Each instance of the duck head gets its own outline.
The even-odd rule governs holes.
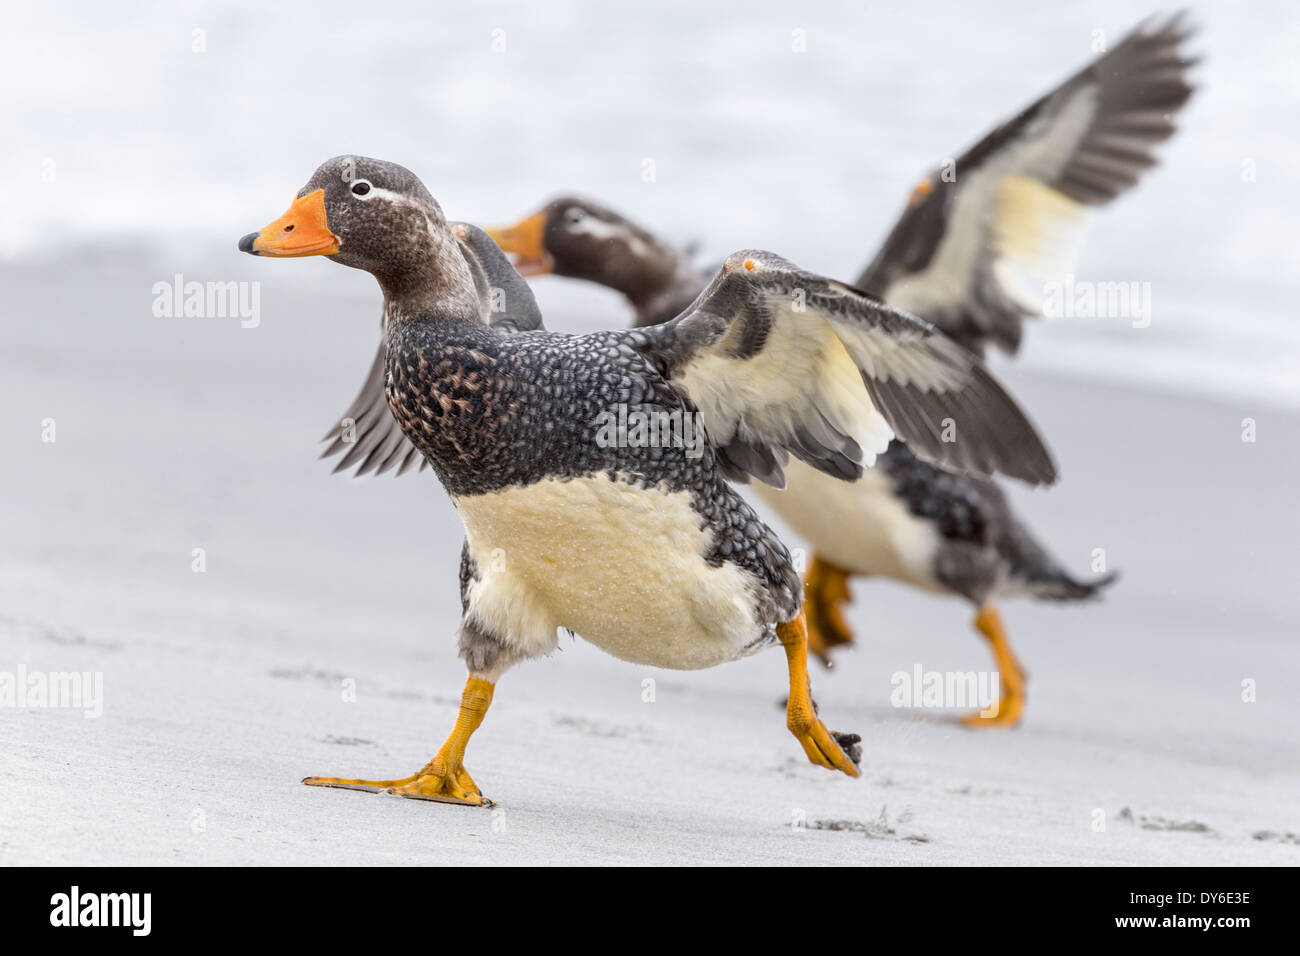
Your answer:
[[[281,258],[323,255],[340,264],[370,272],[379,281],[387,300],[401,311],[426,310],[434,305],[455,309],[469,303],[477,316],[474,280],[439,204],[412,172],[397,164],[355,155],[342,155],[324,162],[297,194],[287,211],[278,219],[239,240],[239,250],[258,256]]]
[[[511,226],[486,230],[502,249],[513,256],[516,269],[524,276],[552,274],[595,282],[622,292],[636,304],[660,295],[685,272],[691,272],[686,256],[612,210],[591,201],[567,196],[551,200],[541,210]]]

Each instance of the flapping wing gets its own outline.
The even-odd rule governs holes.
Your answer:
[[[708,287],[685,312],[665,325],[628,332],[633,344],[653,360],[663,373],[686,391],[703,416],[706,431],[727,475],[743,481],[749,475],[782,488],[784,467],[790,453],[822,471],[855,480],[896,435],[918,455],[937,464],[980,475],[998,472],[1036,484],[1053,482],[1057,474],[1050,455],[1029,421],[974,355],[924,321],[893,308],[852,287],[803,271],[775,254],[747,250],[730,256]]]
[[[385,346],[382,341],[358,394],[346,412],[321,441],[330,443],[319,457],[324,459],[343,454],[332,471],[336,473],[356,466],[357,477],[371,472],[382,474],[394,468],[399,476],[417,465],[422,469],[429,467],[420,452],[406,437],[392,416],[388,406],[385,388]]]
[[[371,472],[382,474],[393,469],[399,475],[417,465],[422,469],[429,467],[422,455],[406,437],[389,411],[385,388],[385,345],[381,342],[375,358],[357,396],[347,411],[321,441],[330,443],[319,457],[324,459],[343,454],[334,469],[335,473],[354,467],[358,476]],[[531,290],[496,244],[482,229],[467,223],[452,223],[452,230],[474,278],[483,320],[493,326],[512,331],[529,331],[543,328],[542,316]]]
[[[907,311],[916,313],[978,352],[990,341],[1012,354],[1019,348],[1022,318],[1043,312],[1044,283],[1072,272],[1088,224],[1089,207],[1103,205],[1136,184],[1143,171],[1155,164],[1153,148],[1175,131],[1173,116],[1193,93],[1185,75],[1194,63],[1180,50],[1192,34],[1180,15],[1161,25],[1142,24],[1107,53],[991,133],[955,161],[955,169],[933,173],[916,188],[902,217],[856,285]]]

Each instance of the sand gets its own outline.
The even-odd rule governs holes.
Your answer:
[[[472,809],[300,786],[304,774],[404,775],[420,766],[447,733],[465,673],[455,654],[459,522],[430,475],[357,480],[330,475],[315,442],[346,404],[371,357],[380,302],[368,279],[327,265],[241,261],[210,277],[261,279],[261,320],[154,318],[151,285],[172,277],[127,260],[94,268],[1,271],[9,316],[0,326],[3,532],[0,536],[0,670],[101,672],[102,716],[67,708],[0,708],[0,864],[79,864],[1294,864],[1300,861],[1300,666],[1294,413],[998,367],[1050,436],[1065,478],[1055,491],[1014,495],[1031,525],[1071,567],[1084,574],[1097,547],[1124,576],[1101,605],[1061,607],[1008,602],[1007,627],[1031,675],[1027,718],[1016,732],[969,732],[938,716],[890,707],[890,674],[913,669],[972,670],[990,666],[965,605],[884,582],[857,582],[851,618],[861,643],[832,673],[814,672],[814,690],[829,725],[864,736],[863,779],[851,780],[808,765],[784,726],[785,664],[779,652],[694,674],[658,671],[616,661],[579,640],[506,675],[466,763],[498,810]],[[567,293],[554,283],[543,290],[553,327],[596,327],[626,320],[612,299]],[[1245,417],[1256,419],[1257,442],[1240,440]],[[53,418],[57,441],[42,442],[43,420]],[[1242,702],[1245,680],[1255,681],[1256,701]],[[206,571],[191,570],[201,547]]]

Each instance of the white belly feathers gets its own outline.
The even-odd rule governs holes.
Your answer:
[[[823,473],[793,458],[786,468],[787,488],[783,492],[757,482],[751,485],[758,494],[818,555],[846,571],[894,578],[923,587],[935,589],[932,567],[939,537],[931,525],[912,515],[905,504],[891,493],[887,477],[875,469],[867,469],[859,482],[846,482]]]
[[[495,635],[530,657],[555,649],[557,627],[566,627],[612,655],[631,662],[676,669],[699,669],[734,659],[763,633],[755,618],[757,581],[747,572],[729,562],[714,568],[703,560],[711,540],[686,491],[670,493],[600,476],[566,480],[552,479],[483,495],[463,496],[456,503],[480,577],[469,586],[469,615]]]

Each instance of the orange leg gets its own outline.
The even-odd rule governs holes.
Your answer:
[[[812,763],[856,777],[861,775],[853,756],[860,738],[850,734],[839,734],[829,731],[817,715],[811,695],[810,680],[807,667],[808,638],[805,615],[802,610],[795,620],[778,625],[777,632],[787,656],[790,681],[790,690],[787,707],[787,726],[803,747],[808,758]]]
[[[814,554],[804,582],[804,607],[807,617],[809,651],[827,667],[832,667],[829,652],[832,646],[853,643],[853,635],[843,616],[842,606],[852,602],[848,587],[848,573]]]
[[[1011,649],[1000,615],[993,605],[987,604],[980,609],[975,619],[975,626],[990,642],[998,668],[1001,691],[1000,697],[995,709],[991,708],[962,718],[961,722],[969,727],[1010,728],[1018,725],[1023,713],[1026,696],[1026,675]]]
[[[480,806],[491,806],[492,802],[483,797],[478,787],[463,766],[464,753],[470,737],[480,725],[492,700],[494,685],[486,680],[470,676],[463,693],[459,712],[452,732],[438,752],[421,771],[406,778],[386,780],[369,780],[345,778],[309,777],[302,781],[306,785],[394,793],[407,798]]]

